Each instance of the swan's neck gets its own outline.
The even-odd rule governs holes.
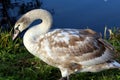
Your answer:
[[[29,31],[35,31],[35,32],[38,32],[36,31],[38,29],[38,31],[39,33],[46,33],[49,29],[51,27],[52,24],[52,17],[51,14],[48,11],[45,10],[42,10],[42,9],[36,9],[36,10],[33,10],[29,12],[25,16],[29,18],[29,23],[28,23],[28,26],[29,26],[29,24],[31,24],[32,22],[38,19],[42,20],[42,22],[36,26],[38,28],[32,27],[32,29],[30,29]],[[36,30],[35,29],[36,29]],[[30,33],[31,33],[31,32]]]
[[[32,48],[36,48],[34,47],[36,42],[37,42],[37,40],[41,34],[45,34],[50,28],[52,24],[52,18],[50,13],[44,10],[39,10],[38,8],[38,10],[30,12],[26,14],[26,17],[29,17],[30,22],[29,20],[30,24],[31,23],[35,20],[37,19],[41,19],[43,21],[41,23],[35,26],[34,26],[27,31],[24,36],[23,40],[25,47],[29,50],[36,50]]]

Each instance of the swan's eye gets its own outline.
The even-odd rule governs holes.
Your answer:
[[[18,28],[20,25],[21,24],[18,24]]]

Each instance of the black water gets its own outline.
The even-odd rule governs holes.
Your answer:
[[[102,32],[104,31],[104,27],[107,26],[108,28],[112,28],[116,26],[116,27],[120,27],[120,0],[41,0],[43,4],[42,3],[42,8],[49,10],[53,13],[54,23],[54,27],[52,28],[88,28],[86,27],[91,28],[97,31],[98,32]]]

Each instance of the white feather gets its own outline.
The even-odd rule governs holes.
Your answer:
[[[109,52],[109,50],[107,48],[106,50],[102,56],[91,59],[86,61],[80,62],[79,63],[85,66],[90,66],[98,64],[103,63],[108,60],[110,60],[108,59],[112,56],[108,54]]]

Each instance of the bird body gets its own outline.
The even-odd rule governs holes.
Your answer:
[[[113,54],[114,52],[115,54],[114,49],[110,44],[103,40],[99,34],[94,31],[90,29],[57,29],[49,31],[50,28],[52,24],[52,18],[51,14],[47,11],[42,9],[37,9],[30,11],[24,15],[16,22],[15,27],[15,33],[14,38],[17,36],[15,35],[27,28],[33,21],[37,19],[41,19],[42,21],[40,24],[36,25],[28,30],[25,34],[23,38],[23,40],[24,44],[28,51],[45,62],[46,63],[52,66],[59,68],[61,72],[62,76],[62,77],[66,77],[73,73],[78,72],[97,72],[106,69],[115,68],[119,68],[120,66],[120,64],[115,61],[114,58]]]

